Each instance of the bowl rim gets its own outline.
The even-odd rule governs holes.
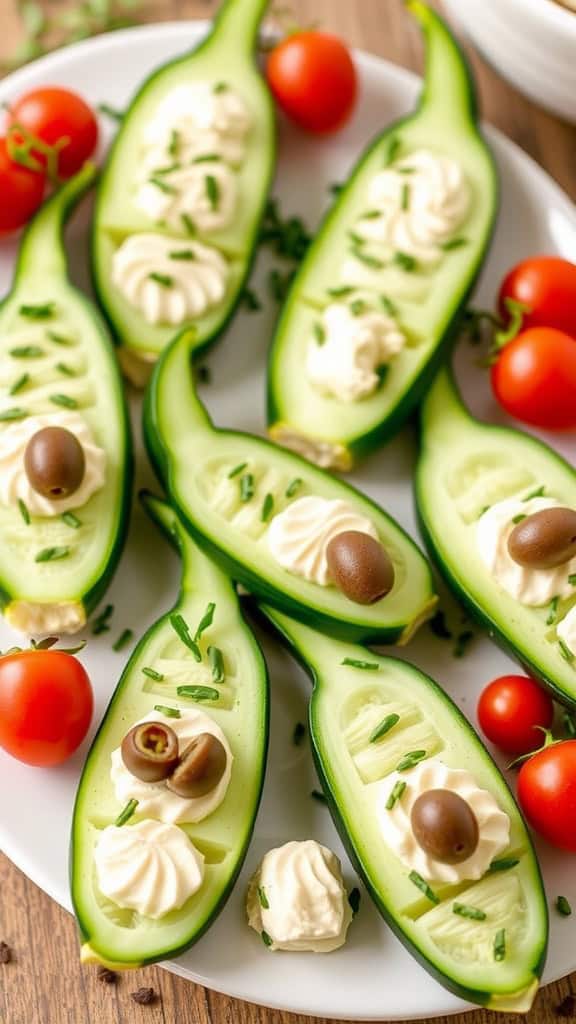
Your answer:
[[[533,15],[544,23],[549,24],[551,19],[553,19],[557,27],[566,30],[573,31],[576,36],[576,11],[569,9],[556,0],[521,0],[520,4],[517,0],[512,0],[512,3],[519,8],[521,17],[522,13],[521,7],[525,11],[528,7]]]

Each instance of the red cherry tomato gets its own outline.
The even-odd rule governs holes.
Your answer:
[[[541,729],[549,729],[553,721],[554,711],[552,699],[533,679],[520,675],[507,675],[495,679],[484,689],[480,697],[477,710],[479,723],[485,736],[504,752],[515,755],[526,754],[542,746],[543,736]]]
[[[518,797],[520,805],[530,825],[551,844],[561,849],[576,853],[576,740],[569,740],[546,747],[522,765],[518,780]]]
[[[576,264],[558,257],[544,256],[524,260],[511,269],[501,285],[498,302],[501,314],[506,320],[508,316],[505,300],[511,298],[529,308],[523,318],[523,329],[538,326],[552,327],[576,337]]]
[[[45,178],[44,174],[32,171],[12,161],[9,155],[5,138],[0,138],[0,234],[8,233],[21,227],[25,224],[41,205],[45,189]]]
[[[567,430],[576,428],[576,339],[565,333],[554,328],[534,327],[523,331],[502,348],[491,370],[492,389],[500,405],[511,415],[525,423],[552,430]]]
[[[26,650],[0,657],[0,746],[17,759],[34,766],[51,766],[63,762],[75,751],[86,735],[93,713],[93,695],[89,678],[84,668],[76,658],[61,651],[46,651]]]
[[[290,35],[273,49],[267,61],[266,73],[269,86],[278,104],[289,118],[307,131],[321,134],[333,132],[342,127],[352,114],[357,94],[357,79],[356,70],[349,50],[338,37],[320,31],[301,31]]]
[[[98,140],[98,122],[92,110],[81,97],[66,89],[54,87],[36,89],[24,95],[10,107],[9,125],[14,128],[20,126],[47,144],[53,146],[63,139],[69,140],[58,153],[58,177],[69,178],[78,171],[95,150]],[[45,165],[46,157],[33,149],[33,155]]]

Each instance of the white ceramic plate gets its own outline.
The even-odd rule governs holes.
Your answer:
[[[300,1013],[358,1020],[394,1020],[448,1014],[466,1008],[418,966],[384,925],[365,893],[345,948],[330,955],[270,954],[244,922],[243,900],[246,881],[265,850],[290,839],[317,838],[340,852],[350,886],[357,882],[325,809],[309,796],[316,783],[308,749],[291,746],[294,723],[305,720],[309,682],[284,652],[265,642],[274,693],[270,761],[262,806],[242,876],[223,913],[208,934],[170,969],[186,977],[239,998]],[[286,211],[299,212],[313,227],[328,201],[328,184],[342,179],[367,140],[393,118],[406,112],[415,102],[419,83],[411,73],[361,53],[357,60],[362,80],[362,100],[352,123],[333,139],[318,141],[283,128],[276,190]],[[0,752],[2,799],[0,838],[2,848],[23,871],[66,908],[70,907],[67,879],[68,836],[75,789],[88,744],[67,765],[51,771],[27,768]],[[89,100],[124,108],[138,82],[154,67],[196,42],[204,26],[178,23],[145,27],[78,44],[20,71],[0,86],[0,103],[37,84],[54,83],[81,89]],[[501,273],[514,261],[533,252],[558,252],[576,261],[576,214],[573,206],[547,176],[517,148],[495,132],[489,132],[502,173],[502,211],[493,252],[476,301],[489,305]],[[115,604],[112,633],[90,639],[83,657],[97,692],[94,728],[103,713],[126,657],[111,651],[111,643],[124,627],[132,627],[138,636],[171,604],[179,578],[175,559],[136,506],[129,542],[119,571],[107,597]],[[204,395],[217,423],[262,433],[264,422],[264,361],[275,312],[271,305],[261,314],[240,314],[218,348],[208,357],[213,379]],[[466,658],[456,661],[447,642],[436,639],[425,626],[404,655],[439,679],[473,720],[477,693],[489,678],[511,669],[511,663],[485,638],[478,637]],[[366,461],[353,479],[415,534],[410,482],[415,456],[414,436],[409,428],[389,446]],[[552,915],[552,946],[545,980],[561,976],[576,968],[576,918],[559,919]],[[490,397],[484,375],[473,364],[476,352],[468,347],[459,353],[459,375],[474,411],[487,419],[503,420]],[[541,846],[540,850],[550,901],[562,892],[576,906],[574,860]],[[82,211],[70,229],[70,244],[80,279],[86,280],[88,211]],[[8,288],[17,244],[5,241],[0,244],[0,295]],[[154,485],[140,444],[138,410],[134,418],[139,463],[138,484]],[[252,284],[264,297],[269,255],[263,255]],[[0,626],[0,649],[14,644],[14,636],[5,625]],[[459,611],[446,599],[450,618],[458,624]]]

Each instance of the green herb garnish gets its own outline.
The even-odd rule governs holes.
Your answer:
[[[326,338],[326,333],[324,328],[320,322],[316,321],[313,325],[313,330],[316,341],[318,345],[324,345]]]
[[[409,208],[410,200],[410,187],[408,183],[403,183],[401,191],[401,210],[406,212]]]
[[[400,720],[400,715],[393,713],[385,717],[370,735],[369,740],[370,743],[374,743],[387,734]]]
[[[31,319],[48,319],[54,315],[55,307],[55,302],[47,302],[47,303],[35,305],[31,305],[25,304],[19,307],[19,314],[24,317]]]
[[[555,623],[557,616],[557,610],[560,598],[556,596],[550,601],[550,609],[546,621],[546,625],[551,625]]]
[[[92,631],[93,635],[99,635],[110,630],[109,622],[114,610],[114,606],[111,604],[107,604],[101,613],[96,618],[93,623]]]
[[[469,243],[465,237],[457,237],[441,244],[440,248],[444,251],[448,252],[459,248]]]
[[[510,857],[506,858],[502,858],[493,860],[490,865],[488,872],[490,874],[509,870],[517,866],[520,862],[518,858]]]
[[[170,615],[169,621],[173,629],[181,641],[193,654],[196,661],[201,662],[202,656],[197,644],[192,637],[188,626],[182,615],[177,612],[175,612]]]
[[[494,960],[497,962],[501,962],[505,960],[506,956],[506,929],[500,929],[495,935],[493,948]]]
[[[154,710],[162,714],[166,717],[173,718],[181,718],[181,713],[179,709],[164,705],[159,704],[154,706]]]
[[[68,526],[73,529],[79,529],[82,525],[80,520],[72,511],[66,511],[61,516],[62,521]]]
[[[394,253],[392,263],[407,272],[412,272],[416,270],[417,266],[417,262],[414,256],[399,250]]]
[[[397,317],[397,309],[394,303],[387,296],[382,294],[380,297],[380,301],[383,308],[387,314],[391,317]]]
[[[154,172],[154,176],[163,176],[173,172],[180,169],[181,165],[177,163],[173,163],[162,167],[156,168]]]
[[[285,492],[285,497],[289,498],[293,497],[301,487],[303,482],[301,478],[294,478],[288,486]]]
[[[398,780],[395,784],[391,791],[385,806],[387,810],[392,810],[403,795],[407,787],[406,782]]]
[[[63,375],[69,377],[76,377],[76,371],[71,367],[69,365],[62,362],[56,363],[56,369]]]
[[[54,546],[42,549],[37,553],[34,559],[35,563],[40,563],[64,559],[70,555],[70,549],[66,546]]]
[[[562,639],[558,639],[558,643],[561,655],[568,663],[572,663],[574,660],[574,654]]]
[[[220,187],[216,178],[212,175],[206,175],[204,179],[206,194],[212,209],[217,210],[220,198]]]
[[[197,702],[208,701],[214,701],[218,700],[220,696],[219,691],[212,687],[199,685],[187,685],[177,687],[177,694],[182,697],[190,699]]]
[[[156,175],[153,175],[148,179],[150,184],[154,185],[156,187],[165,194],[169,194],[173,195],[177,193],[177,190],[174,186],[163,180],[163,178]]]
[[[120,827],[127,823],[136,811],[139,801],[135,799],[130,799],[118,816],[115,822],[116,827]]]
[[[148,278],[165,287],[172,287],[174,283],[174,279],[170,276],[162,273],[153,271],[148,274]]]
[[[521,500],[526,502],[534,498],[544,496],[545,492],[545,485],[542,485],[532,491],[526,496]]]
[[[244,307],[250,312],[256,312],[262,310],[262,305],[256,293],[251,288],[244,288],[244,289],[241,295],[241,301]]]
[[[487,919],[487,914],[483,911],[477,908],[461,903],[455,902],[453,905],[452,910],[455,915],[472,920],[483,921]]]
[[[207,606],[205,611],[197,627],[194,637],[194,642],[197,643],[205,630],[209,628],[212,624],[216,605],[214,602],[210,602]]]
[[[55,405],[69,409],[77,409],[79,405],[78,401],[72,397],[61,393],[57,393],[49,396],[49,400]]]
[[[228,83],[224,81],[220,81],[215,83],[213,87],[213,92],[217,94],[222,93],[228,91],[229,87]]]
[[[325,804],[327,803],[326,797],[324,793],[315,789],[311,791],[310,796],[318,802]]]
[[[348,902],[350,907],[352,911],[353,916],[356,916],[359,910],[361,899],[361,895],[360,890],[355,886],[350,892],[348,896]]]
[[[27,385],[30,380],[30,374],[24,372],[12,385],[9,390],[9,395],[13,396],[19,392]]]
[[[271,245],[277,254],[296,263],[301,262],[312,240],[302,220],[294,216],[284,219],[280,211],[278,200],[272,197],[267,204],[263,223],[260,234],[261,243]]]
[[[374,209],[367,211],[361,215],[361,219],[366,220],[371,220],[378,219],[382,215],[382,211],[378,209]]]
[[[363,263],[371,269],[383,269],[384,265],[383,260],[363,251],[361,248],[357,247],[353,249],[353,256],[358,260]]]
[[[63,347],[68,347],[74,345],[74,340],[67,337],[59,333],[52,330],[46,330],[46,338],[54,343]]]
[[[164,680],[165,678],[164,674],[158,672],[153,668],[145,665],[142,669],[142,673],[153,680],[160,682]]]
[[[234,467],[228,474],[228,479],[231,479],[238,475],[245,469],[248,464],[247,462],[243,462]]]
[[[297,747],[301,745],[304,738],[306,734],[306,728],[303,723],[297,722],[295,726],[293,731],[292,738],[293,745]]]
[[[240,499],[242,503],[248,503],[254,495],[254,480],[253,475],[248,473],[249,474],[243,474],[240,480]]]
[[[194,223],[192,219],[188,213],[183,212],[180,214],[180,218],[187,233],[191,236],[196,235],[196,228]]]
[[[272,944],[272,940],[269,934],[264,930],[262,930],[261,933],[261,938],[263,942],[266,947],[270,947]]]
[[[277,302],[282,303],[286,296],[294,278],[294,270],[289,270],[283,275],[278,269],[274,268],[270,271],[268,278],[268,285],[271,296]]]
[[[119,110],[104,102],[96,104],[98,112],[108,117],[118,123],[122,122],[125,115],[125,111]]]
[[[221,684],[225,681],[225,676],[223,656],[221,651],[217,646],[210,645],[207,649],[208,659],[210,664],[212,677],[213,682]]]
[[[175,250],[168,253],[168,257],[173,260],[178,261],[193,261],[196,259],[196,255],[192,249],[186,249],[182,250]]]
[[[527,514],[518,514],[512,518],[512,523],[516,524],[522,521],[527,518]]]
[[[557,899],[555,905],[558,912],[560,916],[567,917],[571,916],[572,912],[571,906],[567,898],[561,895]]]
[[[24,359],[41,357],[45,354],[43,349],[41,347],[33,345],[27,345],[25,346],[18,346],[9,350],[9,355],[13,358]]]
[[[384,166],[388,166],[392,164],[398,155],[401,147],[401,142],[399,136],[393,136],[388,143],[384,162]]]
[[[412,870],[409,875],[409,879],[427,898],[431,902],[436,905],[440,903],[440,899],[418,872]]]
[[[18,499],[18,506],[21,516],[23,520],[26,525],[30,525],[31,519],[29,511],[26,505],[22,499]]]
[[[134,636],[133,630],[129,628],[125,628],[112,646],[112,648],[115,652],[119,652],[131,642]]]
[[[180,134],[176,129],[172,129],[170,137],[170,141],[168,149],[169,155],[173,157],[173,158],[177,157],[180,146]]]
[[[334,298],[341,298],[349,296],[355,289],[351,286],[344,285],[339,287],[329,288],[327,291],[328,295]]]
[[[28,411],[20,408],[10,408],[0,412],[0,422],[15,421],[25,418],[29,415]]]
[[[576,573],[568,575],[568,581],[569,585],[574,586],[576,586]]]
[[[376,671],[380,669],[379,663],[370,662],[358,659],[346,657],[342,660],[341,665],[352,667],[363,670],[372,671]]]
[[[428,623],[429,628],[435,635],[441,639],[451,639],[453,634],[447,627],[445,615],[443,611],[439,609]]]
[[[350,304],[350,310],[353,316],[359,316],[366,312],[367,306],[366,302],[361,299],[354,299]]]
[[[196,157],[192,160],[192,164],[198,164],[212,162],[217,162],[221,161],[221,155],[214,153],[206,153],[208,154],[203,154]]]
[[[267,522],[271,516],[274,506],[274,497],[272,493],[267,493],[264,499],[262,506],[261,513],[261,518],[260,516],[262,522]]]
[[[470,630],[463,630],[457,637],[452,653],[455,658],[461,658],[465,655],[470,644],[474,638],[474,633]]]
[[[428,755],[426,750],[418,750],[407,753],[396,766],[396,771],[401,772],[410,770],[427,757]]]
[[[257,890],[260,906],[264,909],[269,909],[269,903],[267,898],[266,893],[264,888],[259,885]]]

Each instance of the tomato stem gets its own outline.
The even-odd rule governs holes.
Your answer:
[[[11,161],[37,173],[46,173],[49,183],[54,186],[60,183],[58,172],[59,153],[71,142],[69,136],[63,136],[53,145],[48,144],[17,122],[10,126],[7,136],[7,148]],[[45,159],[44,164],[37,154],[41,154]]]
[[[544,743],[540,747],[517,758],[507,765],[507,770],[517,767],[548,748],[563,742],[563,739],[555,739],[551,730],[537,725],[533,727],[544,734]]]
[[[509,319],[507,327],[495,333],[492,345],[489,354],[490,361],[494,362],[501,350],[518,335],[522,328],[524,316],[531,311],[529,306],[507,296],[504,301],[505,308],[509,315]]]

